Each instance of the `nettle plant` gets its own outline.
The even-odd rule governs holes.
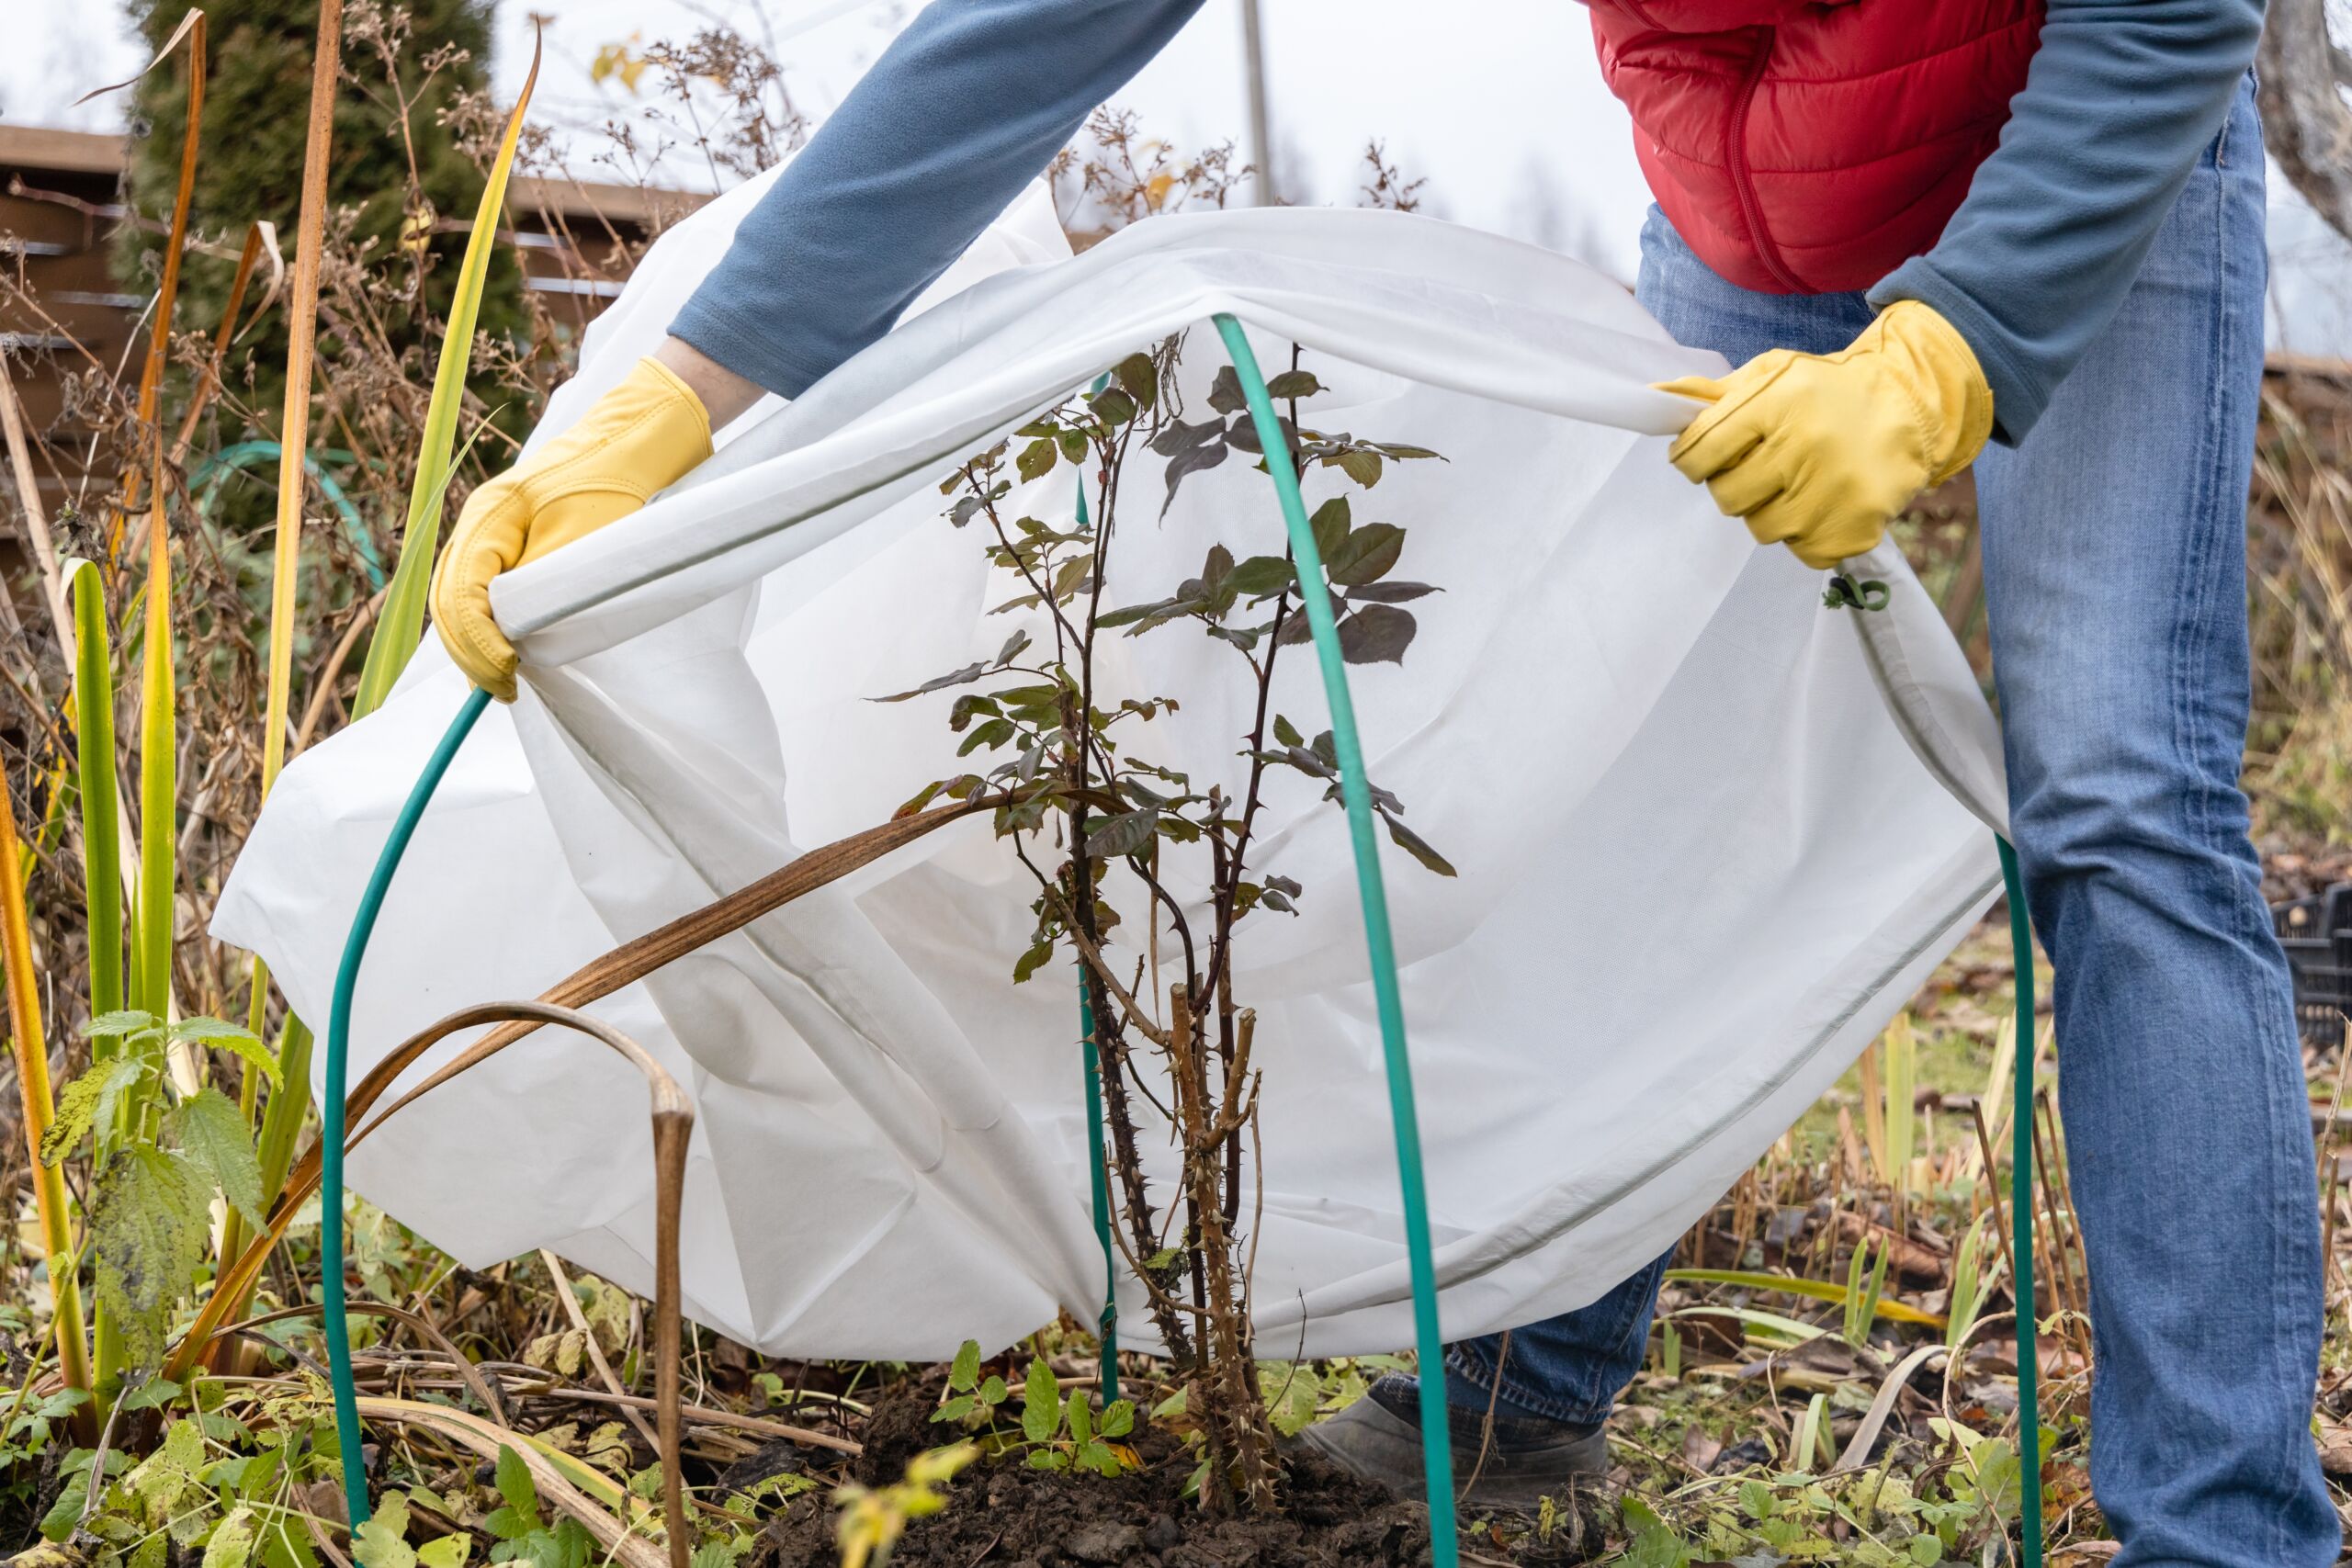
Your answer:
[[[1216,371],[1201,418],[1187,419],[1179,381],[1181,335],[1122,360],[1088,395],[1069,400],[968,461],[942,486],[955,526],[983,529],[988,558],[1021,588],[992,613],[1043,613],[1051,640],[1018,630],[997,654],[880,701],[956,691],[947,722],[978,769],[933,781],[900,809],[903,816],[939,798],[998,800],[993,827],[1035,879],[1035,931],[1012,976],[1026,983],[1065,950],[1077,958],[1099,1047],[1118,1246],[1147,1292],[1153,1322],[1179,1372],[1181,1393],[1159,1407],[1201,1448],[1201,1497],[1212,1508],[1272,1504],[1279,1470],[1250,1337],[1249,1145],[1257,1142],[1256,1014],[1235,994],[1234,942],[1250,923],[1295,913],[1304,887],[1251,863],[1267,783],[1281,769],[1307,776],[1336,804],[1339,775],[1329,733],[1309,737],[1271,704],[1277,661],[1310,638],[1272,491],[1234,518],[1234,533],[1259,547],[1206,542],[1200,570],[1155,600],[1114,606],[1103,603],[1129,465],[1144,450],[1162,459],[1161,518],[1187,479],[1235,457],[1263,467],[1263,452],[1233,368]],[[1307,426],[1300,407],[1325,390],[1294,344],[1289,368],[1269,383],[1295,464],[1345,482],[1311,517],[1348,662],[1402,662],[1419,629],[1409,604],[1438,590],[1397,576],[1408,531],[1391,521],[1357,521],[1359,504],[1392,464],[1437,458],[1435,451]],[[1234,678],[1250,682],[1251,725],[1230,759],[1187,761],[1150,755],[1151,724],[1179,706],[1175,694],[1110,695],[1098,685],[1098,653],[1110,637],[1179,636],[1184,628],[1229,648]],[[1014,513],[1014,489],[1066,464],[1080,469],[1077,516],[1066,524]],[[1374,803],[1394,841],[1439,875],[1453,869],[1403,821],[1404,803],[1374,786]],[[1180,1155],[1173,1192],[1152,1191],[1142,1154],[1145,1136],[1166,1136]],[[1180,899],[1170,882],[1207,891]]]
[[[275,1086],[281,1077],[278,1061],[253,1032],[214,1018],[193,1017],[167,1022],[143,1010],[119,1010],[100,1014],[84,1028],[95,1053],[90,1067],[64,1088],[38,1149],[43,1165],[55,1168],[90,1140],[96,1171],[87,1197],[88,1247],[96,1255],[96,1303],[121,1335],[130,1367],[151,1367],[163,1348],[173,1305],[198,1273],[209,1240],[213,1199],[259,1227],[268,1202],[253,1133],[236,1101],[201,1081],[195,1054],[204,1048],[225,1050]],[[188,1054],[187,1069],[173,1071],[174,1053]]]

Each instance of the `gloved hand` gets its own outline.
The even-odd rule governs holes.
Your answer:
[[[703,403],[677,375],[647,357],[567,432],[470,494],[437,567],[429,599],[433,622],[453,660],[473,682],[508,703],[515,698],[516,654],[492,618],[488,588],[496,575],[538,558],[641,508],[650,497],[691,470],[712,453],[711,426]]]
[[[1889,521],[1920,491],[1954,475],[1974,459],[1991,432],[1992,393],[1974,355],[1962,335],[1936,310],[1914,299],[1891,304],[1847,349],[1826,356],[1771,350],[1721,378],[1690,377],[1660,384],[1660,389],[1708,402],[1669,449],[1669,459],[1688,479],[1705,482],[1724,514],[1743,518],[1758,543],[1784,542],[1806,565],[1824,569],[1877,545]]]

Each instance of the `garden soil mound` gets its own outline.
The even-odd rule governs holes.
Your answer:
[[[1194,1462],[1188,1450],[1163,1430],[1147,1428],[1136,1441],[1144,1467],[1114,1479],[1028,1469],[1018,1453],[973,1466],[952,1483],[947,1509],[913,1524],[889,1558],[893,1568],[1419,1568],[1431,1562],[1427,1511],[1309,1456],[1293,1451],[1279,1516],[1209,1519],[1182,1493]],[[1537,1565],[1580,1563],[1602,1554],[1597,1498],[1563,1513],[1547,1539],[1539,1539],[1527,1520],[1479,1518],[1469,1509],[1464,1544],[1476,1543],[1476,1560]],[[772,1518],[747,1568],[831,1568],[839,1562],[834,1507],[821,1492],[802,1495]],[[877,1406],[855,1472],[865,1484],[888,1483],[902,1475],[907,1459],[941,1442],[942,1428],[928,1423],[933,1401],[914,1390]]]

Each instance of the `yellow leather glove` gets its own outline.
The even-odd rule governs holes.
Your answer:
[[[1826,356],[1771,350],[1721,378],[1691,377],[1660,384],[1661,389],[1709,403],[1671,446],[1668,458],[1689,479],[1705,482],[1724,514],[1743,518],[1758,543],[1784,542],[1806,565],[1822,569],[1876,546],[1890,520],[1920,491],[1950,478],[1972,463],[1991,432],[1992,392],[1967,342],[1937,310],[1917,300],[1891,304],[1847,349]]]
[[[488,589],[496,575],[543,557],[632,513],[712,454],[709,417],[696,395],[669,368],[645,357],[570,430],[470,494],[437,567],[430,595],[431,618],[454,661],[475,684],[508,703],[515,699],[516,654],[493,620]]]

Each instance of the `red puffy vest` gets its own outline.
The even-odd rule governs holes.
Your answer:
[[[1996,141],[2039,41],[2042,0],[1589,0],[1604,77],[1632,113],[1641,166],[1662,209],[1691,249],[1723,277],[1745,288],[1779,294],[1861,290],[1936,242]]]

